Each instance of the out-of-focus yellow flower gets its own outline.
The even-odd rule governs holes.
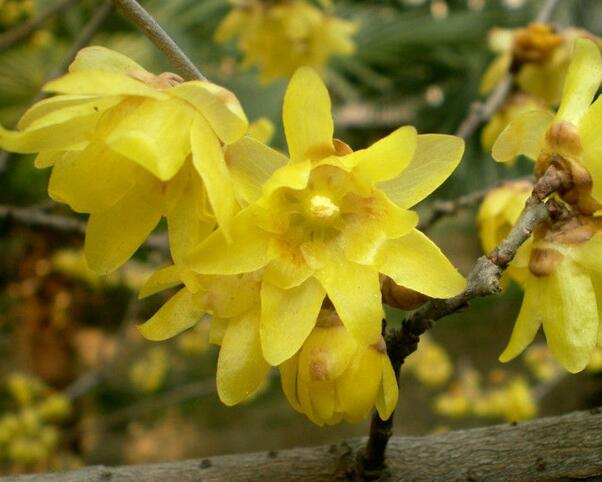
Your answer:
[[[510,96],[504,104],[490,119],[481,132],[481,144],[483,149],[487,151],[491,149],[499,135],[509,123],[523,114],[535,110],[547,110],[546,104],[536,97],[521,93],[517,93]]]
[[[7,28],[12,26],[17,23],[21,22],[35,15],[36,13],[36,6],[34,0],[2,0],[0,3],[0,26]]]
[[[463,417],[470,414],[474,402],[478,397],[480,393],[480,385],[481,381],[480,374],[472,368],[468,367],[464,367],[459,373],[458,379],[454,381],[446,392],[437,396],[434,401],[434,407],[436,412],[442,415],[455,418]]]
[[[599,346],[593,350],[592,356],[586,369],[592,373],[598,373],[602,372],[602,348]]]
[[[343,325],[334,310],[325,309],[321,312],[316,325],[298,353],[281,365],[280,370],[283,390],[289,402],[294,409],[304,414],[317,425],[336,424],[343,420],[353,423],[359,422],[368,416],[375,405],[380,417],[384,420],[389,418],[396,405],[398,397],[398,388],[394,372],[386,352],[385,342],[382,338],[374,345],[360,346]]]
[[[414,374],[419,381],[425,385],[432,388],[436,388],[441,386],[449,380],[453,373],[453,367],[447,353],[442,346],[434,341],[428,335],[423,335],[420,340],[420,344],[417,351],[410,356],[404,363],[404,368]]]
[[[169,73],[151,74],[127,57],[102,47],[90,47],[80,51],[66,75],[45,85],[45,91],[60,94],[36,104],[20,119],[18,133],[0,129],[0,147],[14,152],[27,153],[37,152],[36,167],[53,167],[48,193],[56,200],[69,204],[75,211],[89,213],[85,247],[88,264],[96,273],[107,274],[122,265],[145,240],[163,216],[167,217],[172,255],[177,264],[189,247],[199,242],[218,222],[228,234],[229,224],[238,208],[233,186],[224,158],[222,145],[236,141],[246,133],[248,124],[238,100],[232,93],[216,85],[202,81],[183,82],[179,76]]]
[[[260,117],[249,125],[248,135],[249,135],[260,142],[264,144],[269,144],[272,139],[274,132],[275,128],[273,124],[270,120],[265,117]]]
[[[602,100],[592,101],[599,87],[602,76],[602,62],[599,49],[592,41],[585,39],[578,39],[575,43],[574,53],[566,79],[561,103],[555,116],[548,111],[540,110],[525,113],[510,123],[501,134],[493,147],[492,156],[499,162],[507,162],[522,154],[536,161],[535,174],[541,176],[552,162],[572,175],[573,186],[570,191],[561,193],[563,200],[575,207],[583,214],[593,214],[602,207]]]
[[[535,378],[542,381],[547,381],[555,379],[563,372],[560,366],[553,357],[548,347],[544,344],[535,344],[526,349],[523,358],[525,363]],[[600,350],[596,348],[592,354],[592,360],[597,352]]]
[[[570,28],[557,32],[549,24],[533,23],[526,28],[520,28],[515,30],[493,29],[490,35],[490,48],[498,55],[484,74],[481,85],[481,94],[489,94],[507,72],[512,72],[521,91],[541,99],[547,104],[553,106],[558,104],[562,91],[569,64],[574,41],[579,38],[588,38],[594,40],[602,48],[602,42],[596,37],[587,31]]]
[[[233,405],[248,399],[261,387],[269,368],[262,354],[259,331],[260,303],[260,273],[250,273],[242,276],[195,276],[193,282],[182,288],[169,300],[165,303],[153,317],[138,327],[141,334],[149,340],[158,341],[165,340],[181,333],[196,325],[204,315],[212,315],[209,339],[211,343],[221,345],[217,367],[217,385],[218,395],[224,404]],[[156,272],[141,290],[140,297],[149,296],[164,289],[176,286],[182,283],[178,269],[173,265]]]
[[[527,381],[522,377],[517,377],[508,382],[505,387],[492,389],[484,393],[475,401],[472,409],[474,414],[479,417],[499,417],[503,418],[507,421],[520,421],[532,418],[537,414],[538,408]]]
[[[264,2],[260,0],[247,0],[234,3],[235,7],[222,21],[215,34],[216,42],[224,42],[236,37],[240,38],[238,44],[244,55],[243,67],[259,66],[262,82],[269,82],[280,77],[290,77],[300,66],[309,66],[322,70],[331,55],[350,55],[355,48],[350,36],[357,30],[356,24],[336,17],[323,11],[304,0],[293,0]]]
[[[146,393],[152,393],[160,389],[164,382],[168,369],[168,356],[164,347],[152,347],[144,356],[139,359],[130,367],[129,374],[129,379],[132,384],[139,392]]]
[[[379,273],[388,276],[398,284],[435,298],[454,296],[464,289],[465,281],[433,242],[415,228],[418,216],[408,209],[426,196],[444,181],[457,165],[463,152],[463,140],[445,135],[417,135],[414,127],[403,127],[366,149],[353,152],[345,143],[333,139],[333,128],[328,91],[315,71],[302,67],[291,80],[284,101],[284,124],[290,159],[248,137],[227,148],[226,158],[234,178],[245,180],[247,200],[252,203],[233,218],[231,234],[232,242],[228,250],[223,249],[226,238],[222,229],[217,230],[191,252],[187,259],[190,268],[200,274],[233,275],[264,269],[261,293],[261,342],[265,359],[273,366],[279,365],[297,352],[313,328],[324,298],[328,295],[348,331],[364,346],[377,343],[381,335],[382,306]]]

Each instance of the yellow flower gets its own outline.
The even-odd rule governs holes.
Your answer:
[[[585,214],[593,214],[602,206],[602,102],[599,97],[592,105],[591,103],[599,87],[602,76],[602,62],[599,49],[592,41],[585,39],[578,39],[575,43],[574,53],[566,79],[561,103],[555,116],[548,111],[538,110],[527,112],[511,122],[500,135],[492,150],[493,157],[499,162],[507,162],[522,154],[537,161],[535,170],[537,176],[541,176],[552,162],[569,173],[573,181],[573,187],[570,191],[562,193],[562,198]]]
[[[421,338],[418,350],[409,357],[404,363],[404,369],[412,372],[421,383],[430,388],[436,388],[441,386],[449,380],[453,372],[453,367],[447,353],[443,347],[425,334]]]
[[[557,105],[560,99],[570,59],[573,42],[578,38],[589,38],[596,41],[601,46],[599,39],[587,31],[571,28],[557,32],[549,24],[533,23],[526,28],[520,28],[515,30],[493,29],[490,35],[490,49],[498,54],[485,73],[481,85],[481,94],[489,94],[507,72],[512,72],[519,89],[523,92],[542,99],[547,105]]]
[[[511,95],[501,108],[492,116],[481,132],[481,144],[483,149],[487,151],[491,149],[499,135],[510,122],[527,112],[534,110],[546,110],[546,105],[538,98],[526,94],[519,93]]]
[[[357,28],[355,24],[335,17],[326,13],[304,0],[265,2],[251,0],[236,7],[223,19],[215,34],[216,42],[224,42],[234,37],[239,36],[239,47],[245,56],[243,66],[248,67],[256,65],[260,68],[262,82],[269,82],[280,77],[290,77],[300,66],[311,66],[317,69],[322,69],[332,54],[350,55],[355,48],[350,38]]]
[[[18,133],[0,129],[0,147],[14,152],[27,153],[39,152],[36,167],[53,167],[49,188],[50,197],[69,204],[75,211],[90,213],[85,247],[88,264],[98,273],[109,273],[125,262],[143,242],[158,223],[162,215],[167,217],[172,255],[177,263],[185,252],[213,229],[216,219],[225,229],[238,208],[233,186],[224,158],[222,145],[234,142],[246,134],[248,123],[240,105],[232,93],[211,83],[199,81],[184,82],[176,74],[153,75],[125,56],[101,47],[92,47],[81,50],[66,75],[47,84],[44,90],[60,94],[34,105],[20,120]]]
[[[227,405],[234,405],[247,399],[260,389],[270,366],[263,358],[259,335],[260,299],[260,280],[259,273],[250,273],[242,276],[196,276],[193,282],[182,288],[160,308],[153,317],[138,327],[142,335],[149,340],[162,341],[177,335],[194,326],[206,315],[212,316],[208,342],[221,345],[217,367],[217,391],[222,402]],[[158,292],[181,284],[181,271],[173,265],[158,271],[152,275],[140,292],[142,298]]]
[[[394,372],[386,352],[384,341],[381,337],[375,345],[365,346],[359,345],[342,324],[334,310],[324,310],[320,315],[316,325],[298,353],[280,366],[281,379],[283,390],[292,407],[305,415],[319,426],[336,424],[343,420],[353,423],[358,422],[367,417],[375,405],[382,420],[389,418],[396,405],[398,397],[398,388]]]
[[[465,288],[465,280],[431,241],[415,228],[418,215],[408,209],[429,194],[446,179],[457,165],[463,152],[463,140],[445,135],[417,135],[414,127],[403,127],[366,149],[354,152],[341,141],[333,140],[333,127],[328,92],[317,74],[310,68],[300,68],[291,81],[284,99],[284,122],[290,160],[249,137],[227,148],[226,158],[234,178],[246,186],[245,195],[251,204],[236,215],[232,223],[231,244],[224,250],[225,237],[222,229],[217,230],[188,255],[189,268],[199,273],[222,275],[246,273],[265,268],[261,292],[261,342],[265,359],[272,365],[278,365],[295,354],[311,331],[325,296],[329,297],[348,331],[363,345],[373,345],[380,339],[382,310],[379,273],[388,276],[400,285],[435,298],[454,296]]]
[[[265,117],[260,117],[249,125],[248,134],[249,135],[264,144],[269,144],[273,137],[275,128],[273,124],[270,120]]]
[[[484,393],[475,400],[473,408],[474,414],[479,417],[501,417],[509,422],[526,420],[532,418],[537,414],[538,410],[537,404],[526,380],[522,377],[516,377],[509,382],[506,386],[496,389],[492,389]]]
[[[500,357],[500,361],[505,362],[517,357],[532,341],[542,325],[551,353],[565,369],[573,373],[583,370],[589,362],[596,345],[600,343],[600,309],[602,301],[602,266],[600,254],[602,250],[602,236],[600,219],[577,216],[563,221],[548,222],[537,229],[532,240],[525,243],[511,264],[511,273],[524,288],[524,299],[508,345]]]

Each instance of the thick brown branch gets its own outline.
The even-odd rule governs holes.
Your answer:
[[[4,50],[27,38],[37,30],[44,23],[51,17],[59,13],[64,10],[72,4],[73,4],[78,0],[62,0],[49,7],[38,16],[20,24],[0,35],[0,51]]]
[[[169,35],[147,11],[135,0],[114,0],[114,3],[133,24],[137,27],[163,52],[180,75],[186,80],[208,80],[204,76]]]
[[[383,482],[402,481],[510,481],[533,482],[538,481],[599,480],[602,476],[602,415],[597,409],[590,412],[580,412],[513,425],[508,424],[423,437],[392,437],[389,447],[388,468],[380,477]],[[295,481],[316,482],[339,480],[358,480],[361,476],[354,472],[354,458],[365,443],[365,439],[355,439],[328,446],[222,456],[171,463],[115,467],[96,466],[65,473],[7,477],[0,480],[6,482],[119,482],[142,481],[146,482],[249,481],[261,480],[291,482]]]

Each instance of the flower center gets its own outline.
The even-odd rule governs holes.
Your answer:
[[[311,198],[309,204],[309,213],[312,218],[319,221],[329,221],[336,217],[340,213],[340,208],[327,196],[315,194]]]

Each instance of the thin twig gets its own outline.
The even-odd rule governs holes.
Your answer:
[[[0,51],[4,50],[25,39],[35,32],[39,27],[51,17],[59,13],[78,0],[61,0],[53,5],[36,17],[20,24],[0,35]]]
[[[163,28],[159,24],[154,17],[147,12],[136,0],[114,0],[114,3],[130,21],[140,29],[166,56],[182,77],[186,80],[208,80],[204,76]]]
[[[86,46],[91,40],[111,13],[113,9],[113,4],[111,0],[107,0],[100,6],[92,17],[82,30],[59,65],[47,75],[42,83],[42,85],[62,75],[73,61],[79,50]],[[0,173],[4,171],[12,155],[9,151],[0,150]],[[31,102],[32,105],[46,98],[49,94],[41,90]]]
[[[47,213],[38,208],[27,208],[4,205],[0,205],[0,220],[4,219],[34,228],[46,228],[61,232],[77,234],[84,237],[86,229],[86,223],[78,219],[67,216]],[[149,237],[142,246],[166,254],[169,252],[166,236],[161,234],[154,234]]]
[[[545,0],[544,4],[540,10],[536,18],[536,22],[544,23],[548,22],[551,18],[552,14],[559,2],[559,0]]]
[[[439,221],[444,217],[451,216],[459,212],[460,210],[474,206],[484,198],[490,190],[488,189],[473,192],[451,200],[438,200],[434,202],[430,215],[421,220],[417,228],[418,229],[424,232],[430,229]]]
[[[467,288],[459,295],[446,299],[435,299],[427,303],[407,317],[403,322],[401,328],[389,330],[386,335],[387,350],[397,377],[401,367],[407,357],[417,349],[420,336],[433,326],[436,321],[465,308],[472,299],[495,294],[500,292],[499,280],[502,274],[514,257],[519,248],[531,235],[534,229],[548,217],[548,209],[544,201],[552,193],[566,186],[567,176],[552,166],[536,183],[521,215],[508,235],[489,255],[479,258],[468,277]],[[376,412],[372,418],[369,441],[358,465],[365,478],[377,478],[384,468],[386,446],[392,434],[393,416],[383,422]]]

